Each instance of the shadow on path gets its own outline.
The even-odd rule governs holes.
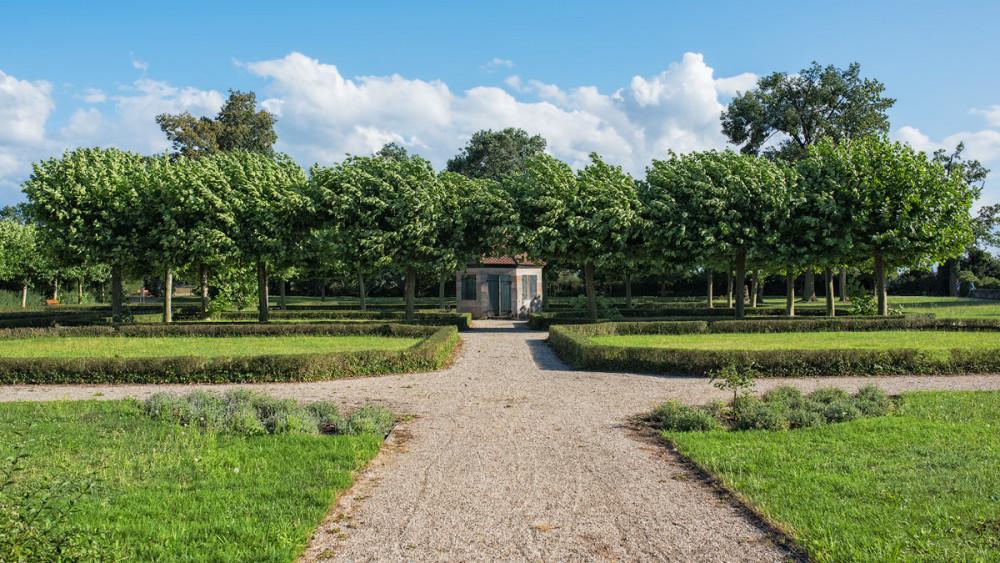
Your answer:
[[[540,370],[547,371],[574,371],[571,367],[562,361],[546,341],[540,340],[531,340],[526,343],[531,354],[532,358]]]

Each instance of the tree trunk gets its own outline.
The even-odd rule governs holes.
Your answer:
[[[713,271],[709,269],[706,273],[707,281],[707,302],[709,308],[714,308],[714,286],[713,288],[714,278]]]
[[[840,268],[839,277],[839,301],[843,302],[847,302],[849,300],[847,294],[847,267]]]
[[[439,282],[439,303],[441,311],[447,311],[446,296],[446,280],[444,276],[442,276]]]
[[[366,298],[365,279],[363,273],[358,273],[358,281],[359,289],[360,305],[361,311],[366,311]]]
[[[542,308],[543,312],[548,310],[549,304],[548,305],[549,291],[549,281],[547,278],[548,275],[544,267],[541,274],[542,278]]]
[[[878,304],[878,315],[883,316],[888,316],[886,272],[884,257],[880,254],[876,253],[874,256],[875,278],[875,288]]]
[[[173,281],[172,272],[170,269],[166,269],[164,275],[163,304],[163,310],[162,319],[164,323],[172,323],[172,297]]]
[[[101,282],[100,295],[100,301],[102,304],[106,302],[106,286],[107,282],[106,280]]]
[[[83,288],[84,282],[83,278],[78,278],[78,305],[82,305],[84,296]]]
[[[740,289],[741,295],[736,300],[736,318],[745,318],[745,304],[743,292],[746,279],[745,259],[746,257],[745,251],[741,249],[736,253],[736,268],[735,281]]]
[[[56,301],[58,301],[59,286],[59,278],[57,275],[55,278],[54,276],[53,287],[53,294],[52,299]]]
[[[22,286],[21,307],[26,309],[28,290],[29,286],[25,282]]]
[[[806,270],[804,278],[803,301],[806,302],[816,302],[815,287],[815,271],[811,268]]]
[[[956,284],[957,283],[958,267],[958,258],[951,258],[946,261],[945,266],[948,272],[948,292],[951,297],[959,297],[959,290]]]
[[[200,277],[201,307],[201,312],[204,316],[208,314],[209,300],[208,275],[208,265],[204,263],[200,265],[199,279]]]
[[[269,312],[267,264],[264,262],[257,262],[258,300],[258,321],[262,323],[269,322]]]
[[[279,301],[281,310],[287,310],[286,287],[286,279],[279,279],[279,293],[280,299]]]
[[[415,305],[415,295],[416,273],[414,267],[408,267],[406,271],[405,296],[405,319],[408,323],[414,321]]]
[[[752,308],[756,308],[757,306],[758,293],[760,281],[759,280],[759,270],[755,270],[752,277],[750,297],[750,303]]]
[[[791,271],[786,272],[786,316],[791,317],[795,317],[795,281],[796,277],[794,272],[790,270]]]
[[[734,305],[733,300],[734,283],[733,274],[731,266],[727,271],[727,308],[733,309]]]
[[[827,267],[824,271],[826,299],[826,305],[827,315],[832,317],[836,315],[835,309],[834,292],[834,278],[832,270]]]
[[[324,279],[320,280],[321,286],[320,290],[321,298],[321,302],[326,302],[326,281],[327,280]]]
[[[757,298],[757,302],[758,306],[764,306],[764,288],[765,284],[762,280],[758,285]],[[766,275],[765,280],[766,282]]]
[[[625,278],[625,304],[626,308],[632,308],[632,288],[631,277],[630,273],[626,273]]]
[[[111,270],[112,274],[111,287],[111,296],[112,316],[113,322],[121,322],[123,310],[122,305],[122,296],[123,292],[122,285],[122,271],[120,265],[114,265]]]
[[[598,311],[596,297],[594,275],[594,266],[589,260],[584,264],[585,282],[585,289],[587,298],[588,316],[591,320],[598,320]]]

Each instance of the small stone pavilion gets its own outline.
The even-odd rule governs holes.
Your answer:
[[[460,313],[470,313],[474,319],[491,318],[509,318],[526,319],[529,313],[542,311],[542,262],[527,259],[525,256],[514,257],[504,256],[496,258],[485,257],[478,263],[469,264],[465,270],[456,274],[456,311]]]

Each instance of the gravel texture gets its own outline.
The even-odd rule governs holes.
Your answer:
[[[276,396],[304,400],[331,400],[352,408],[371,399],[410,417],[392,433],[384,449],[341,500],[308,549],[305,560],[384,561],[610,560],[725,561],[780,561],[793,557],[761,523],[699,478],[669,448],[641,439],[628,420],[669,398],[697,404],[727,396],[704,379],[570,371],[544,342],[547,333],[526,331],[522,323],[478,321],[476,330],[462,333],[462,346],[452,366],[445,371],[310,383],[261,384],[249,386]],[[852,390],[872,382],[889,392],[931,389],[1000,389],[1000,375],[983,376],[848,378],[761,380],[758,392],[789,383],[807,390],[834,385]],[[145,397],[156,391],[183,393],[196,389],[224,389],[224,385],[43,386],[0,386],[1,401]]]

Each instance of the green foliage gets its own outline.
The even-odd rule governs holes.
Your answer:
[[[777,72],[759,79],[756,88],[735,97],[722,114],[723,133],[746,154],[758,155],[762,150],[770,158],[797,160],[804,157],[808,147],[823,139],[830,139],[836,142],[889,133],[889,123],[886,112],[896,100],[883,97],[884,85],[877,80],[860,78],[860,64],[852,63],[846,70],[832,66],[822,67],[815,61],[811,66],[793,75]],[[789,137],[774,148],[764,148],[766,142],[777,134]]]
[[[652,424],[663,430],[687,432],[693,431],[702,432],[710,431],[719,427],[719,423],[711,413],[702,410],[698,410],[677,401],[669,401],[657,406],[653,411],[650,418]]]
[[[612,300],[602,297],[597,297],[596,302],[598,314],[598,318],[602,319],[621,320],[623,317],[618,308],[614,306]],[[569,303],[571,308],[582,313],[586,312],[588,305],[588,301],[586,295],[580,295],[571,298]]]
[[[204,117],[196,118],[187,112],[180,114],[161,114],[156,116],[156,121],[173,145],[175,158],[182,156],[196,159],[223,151],[234,151],[239,150],[258,153],[268,156],[274,155],[272,147],[277,138],[274,128],[276,117],[265,110],[256,110],[256,96],[254,92],[243,92],[231,89],[229,97],[215,119]]]
[[[296,434],[317,435],[321,429],[333,433],[355,435],[367,433],[385,437],[395,424],[395,418],[389,410],[382,406],[367,405],[355,411],[345,419],[332,403],[322,401],[301,405],[290,399],[279,400],[268,395],[243,388],[237,388],[219,396],[204,392],[195,392],[182,397],[165,392],[155,393],[144,402],[144,410],[151,418],[169,423],[213,429],[250,436],[268,434]]]
[[[745,393],[752,391],[755,386],[755,380],[761,376],[752,361],[738,363],[735,361],[728,363],[720,369],[711,373],[710,379],[714,386],[721,390],[729,390],[733,391],[735,401],[739,392],[742,391]]]
[[[640,204],[634,180],[619,168],[605,164],[596,153],[592,153],[590,165],[574,174],[569,166],[547,155],[536,156],[525,160],[525,174],[510,177],[508,188],[514,198],[520,219],[517,246],[532,256],[544,257],[548,260],[581,265],[584,269],[589,314],[592,319],[598,318],[593,269],[616,269],[632,260],[637,236],[641,227]]]
[[[467,144],[457,156],[447,162],[447,170],[472,178],[488,179],[499,182],[508,176],[523,173],[525,169],[525,159],[543,154],[546,147],[546,141],[540,135],[530,136],[523,129],[507,128],[501,131],[483,130],[474,133]]]

